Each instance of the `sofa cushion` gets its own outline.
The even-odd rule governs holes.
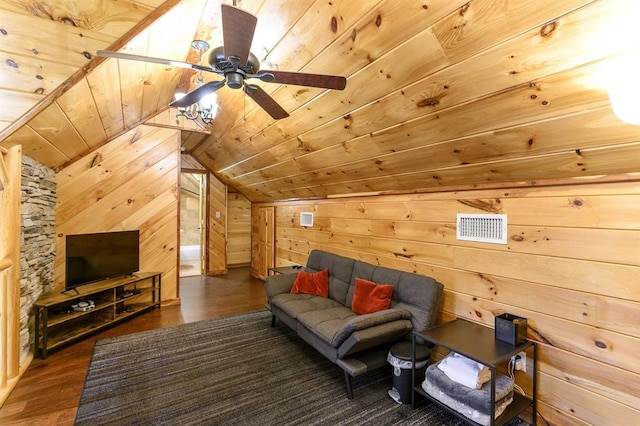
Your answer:
[[[355,278],[363,278],[375,282],[394,284],[394,294],[390,307],[404,309],[410,312],[412,316],[411,320],[414,330],[424,330],[434,325],[439,307],[443,289],[443,285],[439,283],[430,277],[356,261],[353,272],[353,279],[355,284]],[[353,299],[354,285],[352,285],[347,296],[347,306],[351,307]]]
[[[430,277],[410,273],[406,272],[402,272],[396,285],[394,294],[398,301],[397,305],[392,304],[393,307],[400,308],[407,310],[412,313],[412,321],[414,330],[422,331],[432,327],[435,324],[443,292],[443,285]]]
[[[310,311],[299,314],[297,319],[299,323],[317,335],[323,340],[334,348],[338,346],[341,342],[335,340],[336,334],[340,331],[350,318],[358,316],[348,308],[341,306],[336,307],[314,311]]]
[[[299,271],[291,289],[290,293],[301,293],[315,295],[323,297],[328,297],[329,289],[329,282],[328,269],[321,270],[323,271],[313,273],[304,271]]]
[[[346,306],[347,291],[348,292],[351,282],[353,267],[356,261],[353,259],[326,252],[321,250],[312,250],[308,258],[306,266],[306,270],[312,272],[328,268],[329,270],[329,298],[337,301]]]
[[[270,300],[270,304],[276,306],[292,318],[298,318],[299,315],[306,312],[333,308],[341,305],[337,302],[331,299],[307,294],[299,293],[295,294],[291,293],[283,293],[275,296]]]
[[[394,289],[393,285],[375,283],[361,278],[355,278],[354,295],[351,309],[354,312],[361,315],[377,312],[389,308]]]

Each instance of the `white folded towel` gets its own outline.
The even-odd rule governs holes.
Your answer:
[[[484,383],[490,380],[491,374],[488,367],[471,359],[454,352],[452,352],[438,364],[438,368],[444,372],[451,380],[473,389],[480,389]]]

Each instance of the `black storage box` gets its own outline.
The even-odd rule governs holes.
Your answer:
[[[527,339],[527,319],[525,318],[516,316],[511,314],[506,313],[495,317],[495,338],[498,340],[503,341],[512,345],[516,345],[525,342]]]

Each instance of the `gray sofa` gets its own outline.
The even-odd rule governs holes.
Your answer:
[[[384,366],[390,346],[398,340],[411,338],[410,330],[423,330],[434,326],[443,293],[443,285],[429,277],[378,266],[319,250],[312,250],[304,270],[310,273],[329,269],[329,297],[289,293],[298,274],[285,274],[269,276],[264,283],[272,316],[272,327],[277,319],[295,331],[303,339],[323,355],[344,370],[348,399],[354,398],[350,379]],[[363,315],[356,314],[351,309],[356,278],[362,278],[377,283],[394,285],[392,300],[389,309]]]

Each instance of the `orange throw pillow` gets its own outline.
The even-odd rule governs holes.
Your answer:
[[[393,292],[394,286],[387,284],[379,284],[360,278],[356,278],[355,283],[354,295],[352,303],[352,311],[360,315],[385,310],[389,308]]]
[[[314,273],[302,271],[299,272],[293,285],[290,293],[302,293],[316,295],[324,297],[328,297],[329,289],[329,280],[328,269]]]

